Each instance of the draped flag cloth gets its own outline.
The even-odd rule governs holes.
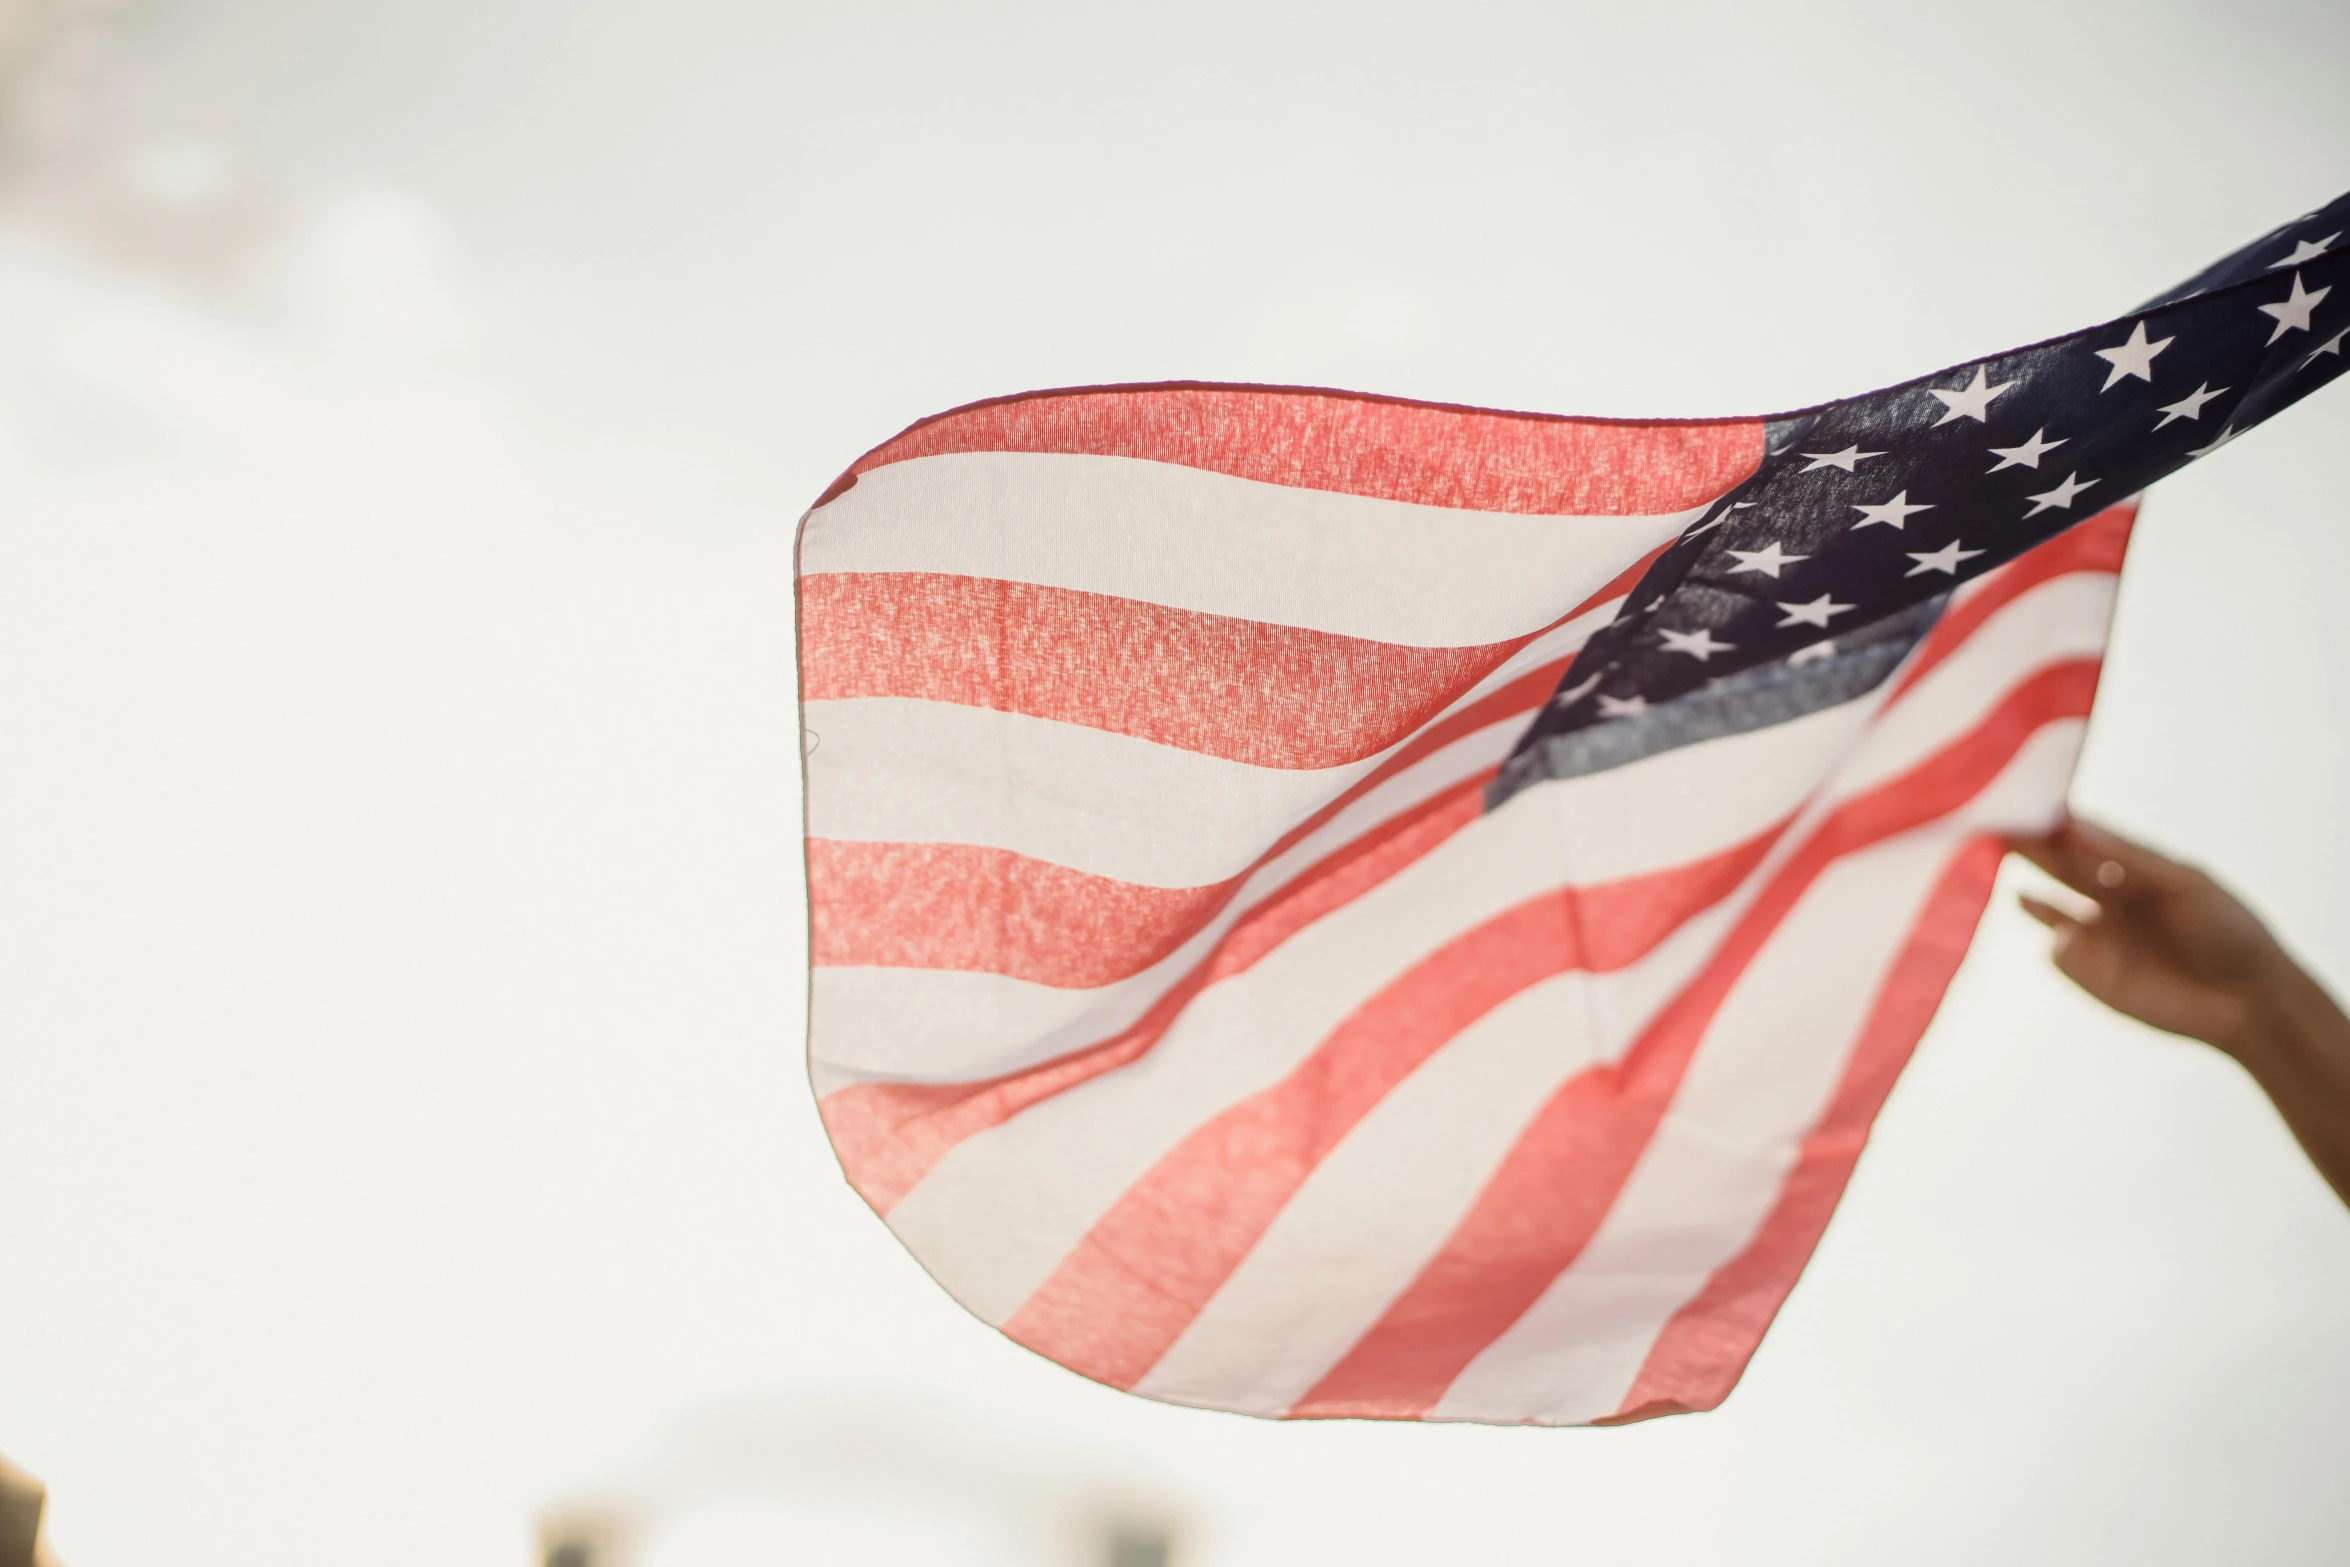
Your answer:
[[[1584,1424],[1711,1408],[1727,1395],[1824,1230],[1876,1113],[1969,944],[2007,835],[2055,822],[2090,707],[2138,491],[2341,373],[2350,308],[2350,196],[2116,322],[1787,417],[1673,422],[1554,418],[1289,388],[1184,384],[1031,393],[929,418],[857,461],[804,519],[797,558],[815,1092],[847,1178],[953,1297],[1014,1340],[1093,1379],[1160,1400],[1268,1415]]]

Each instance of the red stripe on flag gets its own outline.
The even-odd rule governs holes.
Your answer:
[[[1191,1322],[1329,1151],[1405,1077],[1487,1011],[1543,979],[1570,969],[1610,972],[1638,960],[1690,917],[1730,894],[1761,860],[1785,824],[1703,861],[1615,883],[1552,891],[1485,921],[1419,961],[1362,1005],[1281,1082],[1232,1106],[1187,1136],[1118,1200],[1003,1328],[1011,1338],[1086,1376],[1126,1389],[1143,1376]]]
[[[1807,887],[1834,859],[1949,814],[1985,787],[2031,734],[2049,721],[2088,713],[2099,667],[2092,660],[2050,665],[2019,684],[1976,727],[1906,773],[1837,808],[1761,891],[1705,970],[1682,991],[1619,1062],[1587,1071],[1566,1083],[1534,1118],[1447,1242],[1383,1316],[1293,1409],[1292,1417],[1421,1418],[1471,1360],[1527,1310],[1596,1232],[1677,1089],[1683,1072],[1731,985]]]
[[[1163,959],[1215,916],[1239,889],[1242,877],[1191,888],[1157,888],[1089,874],[1006,850],[954,843],[892,843],[810,839],[807,846],[812,961],[819,966],[857,965],[989,972],[1064,989],[1089,989],[1118,981]]]
[[[2004,847],[1988,836],[1969,839],[1952,859],[1913,925],[1902,953],[1888,973],[1827,1111],[1805,1137],[1777,1202],[1744,1251],[1715,1272],[1701,1291],[1672,1317],[1656,1339],[1612,1423],[1716,1408],[1732,1390],[1816,1247],[1852,1173],[1870,1128],[1960,965],[1993,887]]]
[[[1165,606],[1123,597],[970,576],[907,572],[818,574],[802,579],[800,613],[804,699],[901,698],[951,703],[1082,725],[1261,767],[1305,770],[1345,765],[1385,750],[1444,709],[1538,633],[1477,647],[1414,647]]]
[[[860,460],[816,502],[820,506],[848,488],[860,473],[894,462],[950,453],[1024,452],[1123,457],[1170,463],[1268,483],[1472,510],[1543,515],[1661,515],[1701,505],[1753,474],[1763,454],[1763,423],[1757,420],[1637,421],[1568,418],[1421,403],[1312,389],[1175,383],[1040,392],[977,403],[921,421]]]

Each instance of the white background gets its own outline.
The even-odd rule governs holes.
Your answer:
[[[867,1399],[1014,1450],[1074,1451],[1190,1501],[1196,1562],[2336,1563],[2350,1547],[2350,1222],[2233,1067],[2100,1014],[2045,970],[2036,933],[2002,901],[1889,1109],[1825,1244],[1738,1392],[1720,1412],[1607,1432],[1272,1425],[1152,1406],[1084,1383],[997,1339],[933,1288],[837,1179],[804,1088],[789,560],[794,517],[855,455],[927,412],[1031,386],[1182,377],[1310,383],[1564,413],[1744,415],[1845,394],[2109,317],[2350,183],[2350,10],[2328,0],[1802,4],[955,6],[550,0],[176,0],[126,12],[87,71],[88,123],[19,154],[19,209],[0,237],[0,1448],[50,1482],[56,1542],[74,1567],[525,1562],[530,1515],[717,1406]],[[2349,395],[2337,386],[2156,491],[2136,545],[2077,800],[2232,879],[2339,990],[2350,980]],[[778,1561],[779,1540],[702,1521],[698,1561]]]

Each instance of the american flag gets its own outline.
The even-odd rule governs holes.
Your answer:
[[[2350,196],[2116,322],[1783,418],[1668,422],[1551,418],[1290,388],[1181,384],[1032,393],[929,418],[857,461],[803,521],[798,602],[811,922],[811,1073],[847,1178],[951,1295],[1016,1341],[1088,1377],[1153,1398],[1262,1415],[1595,1424],[1715,1407],[1730,1391],[1820,1237],[1878,1110],[1968,945],[2008,835],[2057,819],[2094,692],[2137,492],[2341,373],[2350,305]]]

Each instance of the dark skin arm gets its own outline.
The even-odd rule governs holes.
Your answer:
[[[2054,963],[2096,999],[2142,1022],[2212,1044],[2239,1062],[2265,1091],[2313,1163],[2338,1195],[2350,1204],[2350,1017],[2235,897],[2204,873],[2076,817],[2045,837],[2013,843],[2010,847],[2096,906],[2083,920],[2029,894],[2020,899],[2026,911],[2054,931]]]

